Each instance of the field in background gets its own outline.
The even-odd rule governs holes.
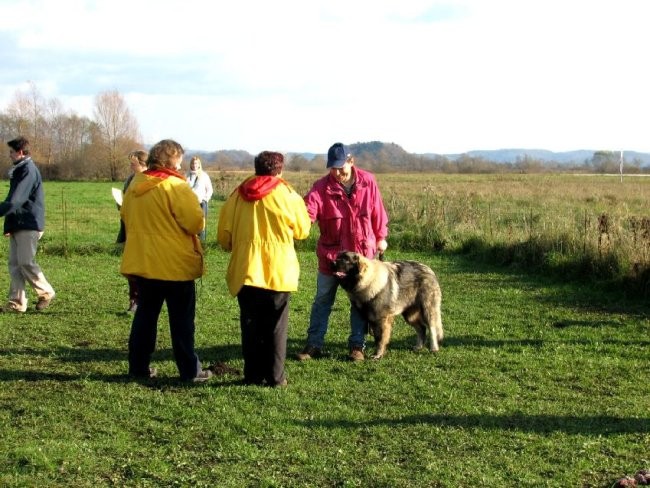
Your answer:
[[[391,222],[391,236],[406,247],[409,242],[403,235],[413,235],[412,246],[423,246],[416,240],[425,236],[428,229],[434,229],[449,239],[449,246],[457,245],[469,236],[481,236],[487,240],[520,241],[536,235],[570,235],[583,246],[597,246],[601,231],[609,233],[609,244],[601,243],[601,248],[626,246],[640,259],[649,258],[642,220],[650,218],[650,178],[627,176],[621,184],[617,176],[538,175],[489,175],[381,174],[377,176]],[[121,188],[121,183],[98,182],[46,182],[47,224],[50,242],[67,241],[70,246],[110,244],[117,232],[118,211],[110,193],[111,187]],[[248,173],[238,172],[211,173],[215,189],[212,205],[211,224],[216,220],[216,204],[226,198]],[[313,174],[287,173],[285,177],[300,194],[306,193],[315,179]],[[598,224],[601,215],[608,215],[607,228]],[[0,192],[6,191],[7,182],[2,182]]]
[[[622,285],[641,297],[650,294],[650,178],[626,176],[621,183],[619,176],[539,175],[453,175],[431,174],[377,174],[390,219],[389,245],[391,250],[462,253],[478,260],[503,265],[514,265],[540,273]],[[111,251],[117,232],[119,215],[110,193],[111,186],[122,188],[120,183],[80,183],[46,182],[47,230],[42,243],[42,251],[62,255]],[[249,172],[212,172],[215,190],[208,225],[209,244],[213,246],[219,205]],[[316,177],[311,173],[286,173],[285,178],[302,194],[307,192]],[[312,250],[317,235],[315,228],[309,241],[300,247]]]

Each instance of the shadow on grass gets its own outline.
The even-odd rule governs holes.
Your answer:
[[[85,347],[90,344],[86,342],[77,347],[58,347],[39,349],[29,347],[19,348],[0,348],[0,356],[31,356],[51,358],[57,361],[74,363],[124,361],[128,360],[128,354],[126,350],[110,349],[100,349]],[[237,344],[228,344],[228,345],[199,348],[195,349],[199,357],[203,362],[224,361],[241,358],[241,346]],[[151,359],[164,361],[173,360],[173,351],[168,348],[156,350]]]
[[[485,287],[496,286],[517,287],[529,291],[534,291],[542,288],[558,291],[554,293],[549,293],[537,298],[541,303],[546,304],[550,307],[564,307],[603,312],[624,314],[628,316],[643,319],[650,317],[650,307],[645,296],[636,296],[627,292],[624,288],[605,282],[597,282],[585,279],[572,279],[556,273],[545,273],[521,266],[501,266],[476,260],[464,255],[453,254],[444,256],[444,269],[440,276],[444,282],[444,273],[466,274],[465,280],[473,281],[472,274],[480,280],[482,275],[486,277]],[[583,324],[589,326],[595,326],[591,324]]]
[[[131,378],[126,374],[102,374],[95,371],[88,370],[82,373],[62,373],[56,372],[0,369],[0,382],[12,382],[16,381],[39,382],[45,381],[74,382],[85,380],[124,383],[135,382],[156,388],[167,386],[176,386],[184,384],[174,377],[161,377],[143,380]],[[85,347],[59,347],[44,349],[27,348],[13,349],[6,348],[0,349],[0,356],[17,357],[38,357],[50,359],[55,363],[75,363],[79,364],[105,362],[128,362],[128,354],[126,350],[106,349],[93,349]],[[241,358],[241,349],[239,345],[224,345],[197,349],[197,353],[204,368],[217,363],[225,363]],[[157,362],[174,362],[173,351],[167,348],[154,351],[152,358],[152,366]]]
[[[238,374],[224,374],[219,376],[225,377],[228,381],[224,383],[213,380],[201,383],[194,383],[186,381],[181,381],[178,376],[158,376],[155,378],[136,378],[129,376],[126,372],[122,374],[104,374],[95,372],[75,373],[63,373],[35,371],[13,370],[0,370],[0,382],[15,382],[19,381],[39,383],[43,382],[74,383],[82,381],[96,381],[108,383],[118,383],[122,384],[135,383],[154,389],[179,388],[194,387],[202,385],[223,386],[230,384],[238,384],[241,382],[238,378]]]
[[[35,348],[31,347],[9,348],[0,348],[0,357],[11,358],[12,363],[21,363],[27,358],[42,358],[49,361],[48,365],[52,371],[30,371],[22,369],[0,369],[0,382],[13,382],[17,381],[36,382],[50,381],[65,382],[76,382],[84,380],[123,383],[136,382],[156,388],[184,385],[178,378],[171,377],[162,377],[151,380],[140,380],[129,377],[126,373],[122,374],[104,374],[89,370],[79,373],[75,372],[65,373],[53,371],[57,364],[86,364],[116,362],[128,362],[128,353],[126,349],[101,348],[92,348],[92,341],[85,340],[72,347]],[[241,347],[238,343],[225,345],[197,348],[196,351],[204,368],[217,363],[227,363],[231,361],[241,359]],[[173,351],[169,348],[156,349],[152,356],[152,365],[158,362],[174,362]]]
[[[448,348],[487,348],[492,349],[497,348],[504,349],[525,347],[539,349],[551,345],[563,344],[567,345],[590,346],[594,344],[592,339],[571,339],[553,340],[531,339],[491,339],[478,336],[469,336],[446,336],[441,344],[441,354]],[[624,347],[635,346],[643,346],[650,347],[650,338],[640,338],[636,340],[599,339],[599,344]],[[331,342],[324,347],[329,357],[334,358],[338,356],[347,361],[347,344],[343,342]],[[393,350],[412,351],[415,343],[415,336],[411,338],[398,338],[390,342],[388,349]],[[304,348],[304,342],[289,340],[287,350],[288,361],[294,359],[294,354]],[[373,338],[368,336],[366,344],[366,353],[374,351],[375,344]],[[426,347],[416,354],[429,353]]]
[[[629,434],[645,434],[650,432],[650,419],[644,418],[622,418],[604,415],[579,417],[571,416],[537,415],[514,414],[508,415],[458,415],[436,414],[424,414],[403,417],[396,419],[391,418],[362,421],[339,420],[315,421],[297,421],[299,425],[311,428],[320,427],[328,429],[364,429],[377,426],[424,425],[434,425],[438,427],[489,430],[507,430],[545,434],[559,432],[597,436],[604,435]]]
[[[0,349],[0,357],[5,356],[17,363],[28,357],[38,357],[50,360],[52,365],[60,364],[114,362],[126,362],[128,358],[126,349],[92,348],[90,341],[83,341],[76,347],[33,348],[29,347]],[[588,339],[549,340],[533,339],[491,339],[478,336],[447,336],[442,345],[442,354],[446,348],[512,348],[527,347],[539,349],[550,344],[564,344],[591,345],[592,341]],[[90,371],[83,373],[66,373],[0,369],[0,382],[23,381],[78,381],[83,379],[121,383],[134,381],[123,374],[113,375],[100,374]],[[227,345],[197,348],[197,353],[204,367],[221,362],[242,361],[241,344],[225,344]],[[327,358],[348,363],[346,342],[334,341],[326,345]],[[643,346],[650,347],[650,339],[640,338],[633,341],[612,339],[600,340],[600,344],[609,344],[615,346]],[[289,339],[287,343],[287,361],[296,361],[295,356],[304,346],[303,339]],[[164,348],[155,351],[152,357],[152,364],[159,362],[174,362],[172,349]],[[413,338],[401,338],[391,342],[389,349],[412,350]],[[143,383],[154,385],[179,384],[173,378],[158,378],[153,384],[148,380]],[[374,351],[374,341],[368,336],[367,353]]]

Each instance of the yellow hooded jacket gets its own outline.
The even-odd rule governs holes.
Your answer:
[[[217,234],[218,243],[227,251],[232,251],[226,275],[226,279],[231,295],[236,296],[244,285],[282,292],[296,291],[298,287],[299,265],[294,245],[294,239],[306,239],[309,234],[311,223],[303,198],[291,188],[287,182],[275,176],[252,176],[244,181],[229,197],[220,211]]]
[[[197,235],[204,227],[203,213],[196,197],[182,175],[173,170],[164,169],[146,171],[135,175],[125,194],[120,212],[126,228],[126,241],[120,270],[122,274],[167,281],[191,281],[203,275],[204,269],[203,251]]]

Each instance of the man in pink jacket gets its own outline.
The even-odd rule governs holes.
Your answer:
[[[373,175],[354,166],[354,159],[342,143],[336,143],[328,149],[327,166],[329,173],[317,181],[304,198],[311,221],[318,222],[320,233],[316,251],[318,259],[317,291],[312,306],[306,346],[296,357],[301,360],[321,357],[329,318],[338,286],[338,281],[332,272],[331,265],[340,251],[353,251],[372,259],[387,248],[386,240],[388,219],[377,183]],[[349,359],[356,361],[364,360],[365,337],[367,322],[352,304],[350,310],[351,333],[348,339]]]

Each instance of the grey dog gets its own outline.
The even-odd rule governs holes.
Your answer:
[[[429,351],[437,352],[444,335],[441,314],[442,293],[436,276],[429,266],[413,261],[382,261],[375,259],[371,260],[357,253],[344,251],[338,254],[333,266],[334,273],[342,287],[347,293],[353,305],[357,307],[368,321],[375,340],[376,350],[372,358],[377,359],[383,357],[390,339],[394,317],[400,314],[417,332],[417,340],[414,350],[420,350],[425,344],[428,329],[429,335]]]

